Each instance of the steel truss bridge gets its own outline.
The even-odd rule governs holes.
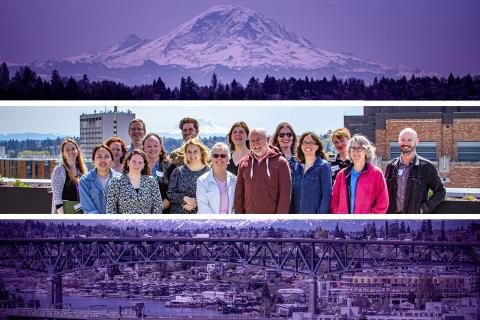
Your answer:
[[[184,262],[201,263],[223,263],[272,269],[306,276],[314,280],[323,275],[382,268],[443,266],[449,269],[470,267],[474,270],[480,266],[480,242],[401,241],[397,240],[353,240],[250,238],[175,238],[76,238],[54,239],[0,239],[0,267],[11,268],[45,274],[49,277],[51,293],[49,299],[53,306],[62,302],[62,294],[61,275],[93,268],[142,263]],[[313,309],[316,304],[316,291],[314,287],[313,292]]]

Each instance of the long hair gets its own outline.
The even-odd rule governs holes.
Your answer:
[[[62,160],[62,164],[64,168],[70,179],[71,180],[76,184],[78,184],[79,180],[74,171],[69,165],[66,160],[66,158],[64,154],[64,149],[67,143],[70,143],[74,145],[77,150],[78,154],[75,161],[76,171],[79,171],[82,175],[87,172],[87,168],[85,165],[82,154],[78,145],[75,140],[68,138],[62,142],[62,143],[60,147]]]
[[[250,132],[248,125],[243,121],[238,121],[240,122],[237,122],[232,125],[230,130],[228,134],[228,141],[230,149],[230,151],[234,151],[235,150],[235,146],[231,137],[233,130],[237,127],[241,127],[245,130],[247,138],[246,143],[246,147],[250,149],[250,145],[248,137]]]
[[[286,128],[290,129],[293,135],[292,145],[291,148],[291,152],[294,153],[297,145],[297,138],[294,130],[292,126],[292,125],[287,122],[281,122],[277,127],[272,137],[271,142],[270,144],[280,149],[279,141],[278,140],[278,136],[280,132],[281,129]]]
[[[301,151],[301,146],[305,138],[309,135],[310,135],[312,139],[316,142],[319,147],[315,154],[318,158],[319,155],[322,159],[326,160],[329,158],[324,150],[323,145],[320,138],[319,137],[316,133],[310,131],[308,132],[303,133],[299,140],[299,142],[297,148],[297,153],[296,155],[299,162],[304,162],[305,160],[305,156],[302,150]]]
[[[159,159],[163,161],[169,160],[166,152],[164,148],[163,142],[159,135],[155,133],[150,133],[146,135],[143,140],[142,145],[144,148],[146,140],[153,136],[154,137],[156,137],[159,141],[161,146],[161,150],[159,155]]]
[[[124,174],[128,174],[129,170],[128,163],[134,155],[139,155],[143,158],[144,162],[144,166],[142,170],[141,171],[141,175],[150,175],[150,171],[148,167],[148,161],[145,152],[139,149],[134,149],[128,153],[124,162],[123,171]]]

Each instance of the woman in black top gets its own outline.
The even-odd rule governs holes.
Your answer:
[[[169,213],[171,205],[167,195],[169,179],[175,167],[169,160],[164,148],[161,138],[156,133],[148,133],[143,140],[143,149],[147,156],[149,170],[158,183],[162,197],[163,213]]]
[[[249,145],[248,136],[250,131],[247,124],[242,121],[233,124],[228,135],[229,146],[231,151],[231,156],[229,162],[227,166],[227,170],[237,176],[238,170],[238,166],[241,159],[248,155],[249,151]]]
[[[52,204],[52,213],[64,214],[63,200],[79,202],[79,194],[78,187],[79,179],[83,174],[87,172],[87,169],[77,143],[72,139],[65,139],[60,147],[62,160],[60,164],[54,168],[52,175],[52,191],[53,195]]]

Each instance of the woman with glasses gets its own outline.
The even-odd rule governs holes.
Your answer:
[[[244,157],[248,155],[250,146],[248,140],[249,130],[248,126],[245,122],[241,121],[233,124],[228,135],[228,140],[231,152],[231,156],[227,166],[227,170],[232,173],[236,176],[238,173],[238,166],[240,162]]]
[[[219,142],[214,145],[210,151],[210,157],[212,166],[212,170],[204,174],[198,178],[197,183],[196,195],[198,206],[198,213],[202,213],[228,214],[233,213],[233,204],[236,181],[236,176],[227,170],[227,165],[230,159],[230,151],[227,145],[224,143]]]
[[[162,198],[162,203],[163,213],[170,213],[170,202],[167,195],[169,179],[176,166],[170,162],[163,146],[160,136],[154,133],[148,133],[143,140],[143,149],[147,156],[148,167],[154,179],[158,182]]]
[[[348,154],[353,164],[339,172],[334,184],[331,204],[330,208],[332,213],[386,213],[388,208],[389,202],[388,193],[385,180],[382,171],[371,163],[375,156],[375,148],[365,136],[355,134],[351,139],[348,146]]]
[[[186,213],[188,214],[197,213],[198,209],[198,205],[196,195],[197,179],[211,169],[207,166],[208,158],[208,150],[198,138],[192,138],[185,143],[182,147],[185,155],[184,159],[184,165],[176,168],[173,172],[170,178],[167,194],[171,203],[171,213]]]
[[[106,141],[105,145],[109,147],[113,153],[113,161],[112,166],[111,168],[117,172],[122,173],[123,173],[123,162],[126,155],[126,145],[124,141],[120,138],[116,137],[112,137]]]
[[[162,214],[162,201],[158,183],[149,175],[148,163],[146,155],[141,149],[134,149],[128,153],[124,163],[123,175],[117,179],[113,179],[107,191],[107,214]]]
[[[273,136],[272,135],[271,144],[273,146],[279,148],[283,155],[288,161],[292,172],[297,161],[296,160],[295,150],[297,143],[297,138],[294,131],[292,125],[287,122],[281,122],[277,127]]]
[[[331,171],[330,164],[326,161],[327,157],[319,136],[312,132],[304,132],[299,140],[299,144],[297,148],[297,156],[298,162],[294,168],[291,207],[291,213],[321,213],[328,214],[332,192]]]

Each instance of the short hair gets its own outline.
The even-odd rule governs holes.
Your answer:
[[[230,161],[231,156],[229,147],[228,146],[228,145],[222,142],[219,142],[212,146],[212,147],[210,150],[209,154],[211,160],[213,156],[213,151],[216,149],[221,149],[227,156],[227,161]]]
[[[110,148],[111,144],[115,143],[119,143],[121,145],[122,155],[120,158],[120,163],[123,163],[124,160],[126,155],[126,145],[122,138],[116,137],[110,137],[104,144]],[[112,158],[113,160],[113,155]]]
[[[146,126],[143,120],[139,118],[138,118],[131,120],[129,124],[128,129],[130,130],[132,124],[136,123],[140,123],[143,127],[143,128],[146,133]]]
[[[369,163],[373,161],[375,157],[375,150],[376,150],[372,143],[364,136],[363,135],[355,134],[350,140],[348,144],[348,149],[349,155],[351,150],[350,150],[352,142],[355,142],[365,150],[365,152],[366,158],[365,156],[366,162],[368,162]]]
[[[252,129],[249,134],[249,138],[252,134],[257,133],[258,135],[258,133],[263,135],[267,138],[268,138],[268,134],[267,130],[263,128],[256,127]]]
[[[189,117],[184,117],[184,118],[180,120],[179,127],[180,131],[181,130],[183,129],[183,125],[187,123],[193,123],[194,127],[198,132],[199,128],[199,124],[197,120],[193,118]]]
[[[228,141],[230,148],[231,152],[235,150],[235,146],[231,137],[233,130],[237,127],[242,127],[245,131],[247,136],[246,147],[249,148],[250,146],[250,144],[248,138],[250,131],[248,126],[245,122],[241,121],[237,122],[235,122],[232,126],[228,134]]]
[[[141,172],[141,175],[150,175],[150,171],[148,167],[148,160],[146,155],[144,151],[140,149],[134,149],[128,153],[125,160],[123,169],[123,173],[126,174],[129,172],[128,161],[135,155],[141,155],[144,160],[144,166]]]
[[[351,134],[349,130],[346,128],[339,128],[332,132],[331,137],[332,143],[334,138],[340,139],[344,139],[345,138],[349,139],[351,138]]]
[[[98,150],[103,149],[107,150],[111,157],[112,160],[112,162],[114,158],[112,150],[105,144],[100,144],[96,146],[95,147],[92,152],[92,161],[96,160],[95,159],[95,156]]]
[[[301,146],[305,138],[310,135],[315,142],[316,142],[319,147],[315,154],[318,158],[319,155],[324,160],[328,159],[326,152],[324,150],[323,145],[320,138],[319,137],[316,133],[310,131],[302,134],[299,140],[299,142],[297,148],[296,156],[298,160],[298,161],[303,162],[305,161],[305,156],[302,150],[301,151]]]
[[[199,147],[199,148],[201,152],[201,158],[202,164],[207,165],[208,161],[208,148],[202,143],[200,139],[196,138],[192,138],[185,142],[182,148],[184,153],[184,165],[188,164],[187,149],[188,146],[191,145]]]
[[[159,135],[155,133],[148,133],[144,138],[142,142],[142,146],[144,147],[146,140],[153,136],[154,137],[156,137],[159,141],[161,145],[161,149],[159,157],[159,159],[163,160],[167,160],[167,154],[164,148],[163,142]]]
[[[278,136],[280,132],[280,130],[284,128],[288,128],[293,134],[293,137],[291,149],[292,153],[295,153],[295,149],[297,145],[297,138],[294,130],[292,126],[292,125],[287,122],[281,122],[276,128],[271,140],[271,145],[276,147],[280,149],[279,141],[278,140]]]

